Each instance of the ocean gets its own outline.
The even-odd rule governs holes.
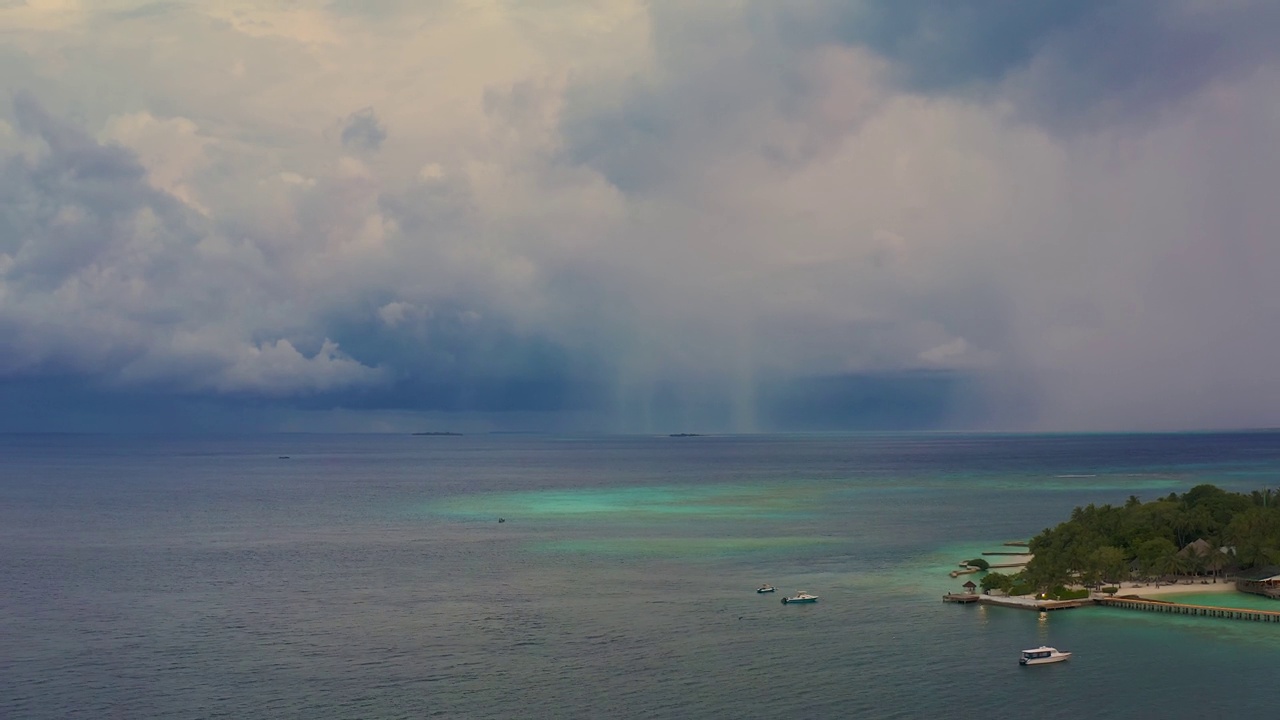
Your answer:
[[[1270,717],[1280,703],[1280,625],[1088,608],[1051,613],[943,604],[940,596],[965,581],[947,575],[959,562],[1062,521],[1076,505],[1152,499],[1208,482],[1239,492],[1280,485],[1280,433],[1081,435],[900,434],[653,437],[314,435],[185,438],[70,435],[0,436],[0,718],[924,718],[982,716],[1165,718]],[[1035,668],[1018,667],[1018,652],[1043,643],[1075,653],[1070,662]],[[816,605],[784,606],[779,599],[801,589],[821,596]],[[766,581],[779,593],[754,593]]]

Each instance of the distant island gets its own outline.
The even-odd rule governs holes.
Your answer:
[[[1013,575],[991,572],[980,580],[983,590],[1001,590],[1010,595],[1050,592],[1071,585],[1094,589],[1106,583],[1108,592],[1114,593],[1122,583],[1137,581],[1176,582],[1176,578],[1212,576],[1214,584],[1221,574],[1232,573],[1243,579],[1280,563],[1280,493],[1268,489],[1247,494],[1229,492],[1205,483],[1181,495],[1174,494],[1146,503],[1131,495],[1121,507],[1111,505],[1076,507],[1068,520],[1030,540],[1028,549],[1033,555],[1024,570]]]
[[[677,438],[690,437],[699,437],[702,435],[695,433],[674,433],[669,435],[669,437]]]
[[[461,436],[463,433],[451,432],[415,432],[411,434],[414,436]]]

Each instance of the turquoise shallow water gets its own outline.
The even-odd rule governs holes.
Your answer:
[[[1254,490],[1280,469],[1280,434],[1039,436],[900,435],[661,438],[286,436],[189,440],[88,437],[0,437],[0,575],[8,583],[0,599],[0,718],[365,717],[931,717],[1004,711],[1040,717],[1224,717],[1243,711],[1264,714],[1280,700],[1271,669],[1280,659],[1280,626],[1090,608],[1046,615],[1012,609],[944,605],[939,595],[965,581],[946,577],[959,561],[1062,520],[1078,504],[1154,497],[1209,481],[1236,490]],[[1017,651],[1043,642],[1074,651],[1070,663],[1033,669],[1016,667]],[[763,582],[820,595],[816,606],[785,606],[753,589]]]

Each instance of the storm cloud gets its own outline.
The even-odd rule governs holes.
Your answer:
[[[1216,81],[1239,78],[1278,57],[1274,34],[1280,27],[1280,7],[1265,0],[1241,0],[1219,3],[1185,0],[1081,0],[1077,2],[1016,3],[1003,0],[865,0],[848,4],[818,0],[780,5],[760,2],[758,11],[770,18],[764,27],[802,48],[823,41],[864,47],[889,61],[893,84],[913,92],[961,94],[987,101],[1003,99],[1014,103],[1034,121],[1061,129],[1083,123],[1092,128],[1134,117],[1145,119]]]
[[[379,121],[372,108],[366,108],[351,114],[346,120],[341,133],[341,139],[344,146],[358,150],[375,151],[381,147],[387,136],[386,130]]]
[[[1274,46],[1280,15],[1272,3],[1127,0],[1045,3],[825,1],[673,4],[618,0],[556,5],[297,2],[287,7],[112,0],[0,7],[0,81],[18,90],[0,122],[0,430],[154,428],[157,415],[189,429],[417,429],[421,426],[621,432],[959,428],[1136,429],[1277,425],[1280,382],[1272,371],[1280,346],[1280,210],[1270,196],[1280,181],[1280,66]]]

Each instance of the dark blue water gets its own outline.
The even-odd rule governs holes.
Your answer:
[[[1271,669],[1280,664],[1280,627],[1089,608],[1043,616],[1028,611],[943,605],[938,596],[956,584],[944,572],[961,560],[1065,519],[1074,505],[1154,498],[1205,482],[1244,491],[1280,485],[1280,433],[1234,434],[1043,436],[904,435],[653,438],[322,436],[180,439],[61,436],[0,436],[0,718],[412,717],[928,717],[995,713],[1042,717],[1226,717],[1249,711],[1268,718],[1280,699]],[[1016,666],[1017,651],[1043,642],[1076,652],[1070,663],[1031,669]],[[753,590],[761,581],[822,596],[815,606],[786,606]]]

